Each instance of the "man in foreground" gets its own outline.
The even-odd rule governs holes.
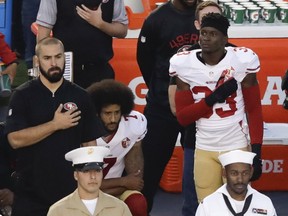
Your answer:
[[[131,216],[131,213],[125,203],[114,197],[104,193],[100,189],[101,184],[103,177],[103,164],[104,166],[103,158],[109,154],[110,152],[108,148],[97,146],[91,147],[84,147],[73,150],[69,152],[65,155],[66,160],[72,161],[74,169],[74,178],[77,182],[77,189],[71,194],[58,201],[58,202],[52,205],[48,212],[47,216],[118,216]]]
[[[253,173],[253,159],[256,154],[250,152],[238,150],[234,150],[220,155],[219,159],[223,167],[223,177],[226,178],[227,182],[215,192],[208,196],[200,203],[195,216],[223,216],[227,215],[242,216],[265,215],[270,216],[277,216],[276,211],[270,198],[252,188],[249,184],[250,179]]]

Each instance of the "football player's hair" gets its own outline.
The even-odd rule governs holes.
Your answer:
[[[230,25],[229,20],[224,16],[218,13],[208,13],[202,18],[201,29],[205,27],[212,27],[216,29],[224,34],[224,36],[227,36],[228,29]]]
[[[89,93],[91,97],[97,113],[99,115],[103,107],[116,104],[120,106],[121,108],[121,114],[123,115],[127,115],[131,112],[134,107],[134,99],[135,97],[131,89],[124,84],[118,81],[116,81],[112,79],[106,79],[99,82],[94,83],[90,86],[87,89],[88,94]]]
[[[223,12],[221,6],[215,2],[213,1],[207,0],[209,1],[204,1],[198,4],[196,8],[195,15],[195,19],[199,21],[199,12],[203,10],[205,8],[209,6],[215,7],[218,8],[221,13]]]

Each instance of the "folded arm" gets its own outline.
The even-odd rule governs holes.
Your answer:
[[[182,126],[187,126],[192,123],[203,117],[209,117],[212,113],[212,108],[215,103],[224,103],[227,98],[237,90],[237,81],[233,78],[225,82],[219,86],[212,92],[204,98],[199,101],[200,102],[195,103],[191,92],[190,93],[189,85],[177,78],[176,83],[177,81],[177,89],[175,102],[176,104],[176,112],[177,118],[179,122]]]

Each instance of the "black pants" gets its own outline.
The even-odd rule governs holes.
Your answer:
[[[142,147],[144,159],[144,187],[142,192],[146,198],[148,207],[148,213],[152,209],[154,197],[157,191],[160,180],[166,166],[170,159],[172,155],[179,132],[183,132],[183,128],[180,126],[175,117],[169,112],[167,116],[159,116],[160,112],[163,115],[163,111],[162,113],[150,106],[146,106],[144,112],[147,119],[147,133],[145,137],[142,142]]]
[[[97,63],[87,63],[85,64],[74,62],[73,77],[73,82],[86,89],[88,87],[94,82],[98,82],[104,79],[113,79],[115,78],[115,74],[113,69],[109,63],[103,63],[105,62]]]

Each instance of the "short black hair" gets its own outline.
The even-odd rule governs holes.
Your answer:
[[[121,108],[121,114],[123,115],[127,115],[131,112],[134,107],[134,99],[135,97],[131,89],[124,84],[118,81],[116,81],[112,79],[106,79],[101,81],[93,84],[87,88],[87,91],[90,95],[95,106],[97,114],[99,115],[103,107],[110,105],[116,104],[120,106]]]
[[[218,13],[208,13],[202,18],[201,29],[205,27],[211,27],[215,28],[221,32],[226,36],[227,36],[227,32],[230,25],[229,20],[224,16]]]

